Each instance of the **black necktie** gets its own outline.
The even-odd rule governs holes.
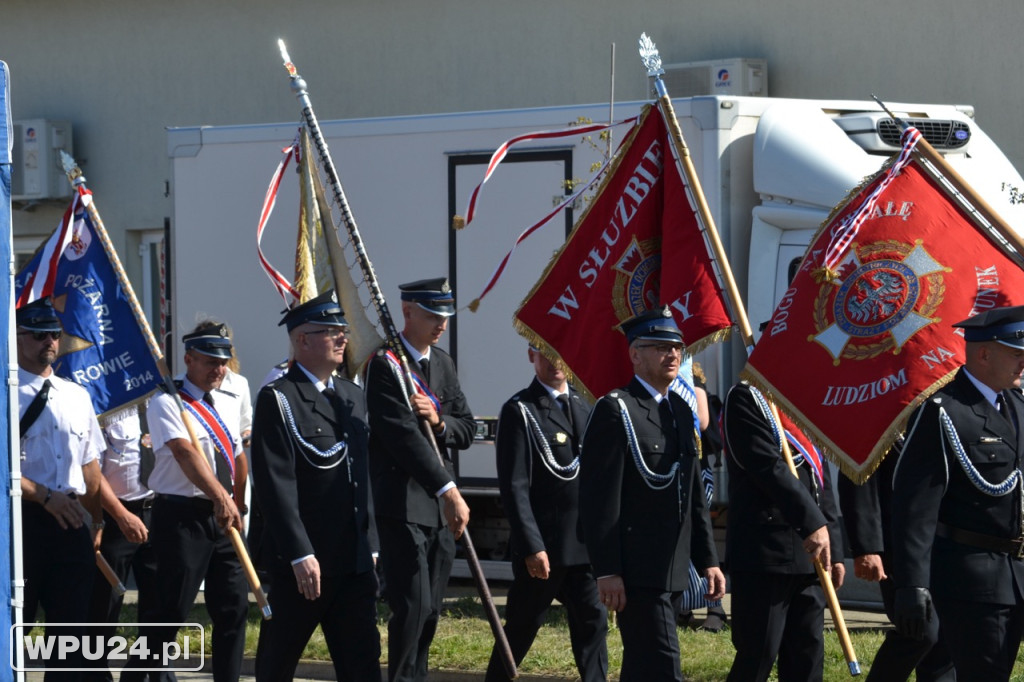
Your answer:
[[[1002,393],[998,393],[996,399],[996,405],[1000,413],[1016,431],[1016,427],[1013,416],[1011,413],[1009,404]]]
[[[328,386],[321,392],[327,399],[333,403],[334,399],[337,397],[337,393],[333,387],[334,386]]]
[[[215,447],[215,460],[216,464],[215,468],[216,474],[218,480],[228,492],[233,493],[234,487],[234,483],[230,464],[225,459],[221,453],[217,452]],[[203,396],[203,400],[211,409],[216,414],[213,397],[208,391]],[[233,453],[228,452],[226,456],[233,457]],[[230,447],[230,442],[224,445]]]
[[[419,365],[421,369],[421,373],[423,378],[425,382],[429,385],[430,380],[429,369],[429,358],[424,357],[419,360]]]
[[[665,396],[659,403],[658,409],[661,422],[661,428],[666,437],[666,454],[670,454],[673,460],[679,448],[679,441],[673,412],[671,408],[669,397]]]
[[[571,404],[568,394],[561,394],[556,398],[571,427],[574,431],[574,423],[572,415]]]

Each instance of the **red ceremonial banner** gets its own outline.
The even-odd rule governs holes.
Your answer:
[[[912,411],[951,378],[965,359],[962,332],[950,325],[987,309],[1024,303],[1024,270],[1003,252],[961,204],[947,195],[939,182],[915,155],[898,173],[889,174],[888,166],[842,204],[816,235],[798,271],[740,375],[767,393],[849,478],[861,483],[871,475],[904,427]],[[866,197],[880,188],[880,193],[851,242],[836,250],[844,220],[856,213]],[[831,270],[834,277],[822,279],[823,270]]]
[[[670,305],[691,354],[726,336],[732,325],[704,238],[673,153],[667,126],[660,109],[648,105],[611,166],[597,194],[566,241],[515,314],[515,327],[547,356],[559,359],[573,377],[578,388],[593,399],[627,383],[632,375],[625,338],[618,324],[659,305]]]

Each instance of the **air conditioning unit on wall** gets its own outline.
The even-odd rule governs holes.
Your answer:
[[[73,154],[71,122],[45,119],[27,119],[13,122],[13,163],[11,171],[12,191],[11,200],[16,201],[31,201],[68,198],[71,194],[71,187],[61,166],[60,150]]]
[[[723,59],[663,65],[665,73],[662,77],[668,93],[672,98],[710,95],[719,96],[767,96],[767,63],[766,59],[741,58],[727,58]],[[648,82],[648,91],[656,96],[652,82]]]

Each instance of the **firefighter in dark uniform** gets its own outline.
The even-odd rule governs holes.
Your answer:
[[[289,310],[281,321],[287,328],[295,361],[286,375],[262,388],[256,401],[252,453],[254,491],[265,521],[264,551],[273,557],[270,600],[274,618],[261,624],[256,660],[256,678],[263,680],[291,680],[306,644],[317,625],[321,626],[334,664],[336,679],[356,682],[380,680],[380,641],[376,623],[376,582],[371,543],[375,543],[369,496],[368,461],[368,429],[363,391],[333,372],[344,359],[347,325],[333,289]]]
[[[836,590],[841,586],[845,574],[841,546],[841,535],[828,467],[809,443],[790,423],[785,426],[798,476],[794,476],[782,455],[781,430],[776,426],[767,401],[758,390],[741,381],[728,392],[723,408],[724,445],[729,476],[728,492],[730,501],[727,528],[727,555],[732,589],[732,640],[737,652],[727,680],[738,682],[766,681],[777,659],[780,682],[822,680],[824,660],[824,611],[826,600],[812,561],[817,558],[830,572]]]
[[[903,453],[897,462],[893,486],[893,517],[895,604],[895,626],[906,636],[918,637],[935,627],[936,614],[959,680],[1009,680],[1024,629],[1024,520],[1022,513],[1021,455],[1024,450],[1021,427],[1024,423],[1024,401],[1019,390],[1024,363],[1024,306],[993,309],[952,325],[962,329],[966,343],[966,364],[910,417]]]
[[[445,277],[408,283],[400,286],[404,327],[400,337],[417,385],[411,396],[394,353],[381,349],[368,364],[365,386],[370,426],[370,470],[386,594],[392,614],[388,627],[388,680],[426,680],[429,651],[455,555],[455,544],[469,520],[469,509],[454,481],[449,449],[468,449],[477,429],[450,356],[436,346],[447,327],[448,318],[455,314],[454,297]],[[427,423],[444,458],[443,464],[428,436],[421,429],[421,419]]]
[[[565,607],[574,657],[583,682],[599,682],[607,678],[607,612],[600,601],[579,522],[579,446],[591,407],[568,383],[564,372],[531,345],[527,354],[536,374],[531,384],[504,403],[500,415],[496,443],[497,472],[502,504],[508,518],[514,579],[507,596],[505,632],[516,664],[521,662],[532,644],[549,606],[555,598]],[[492,682],[508,680],[497,645],[493,651],[485,679]]]
[[[599,595],[606,608],[616,611],[623,644],[622,682],[682,680],[676,628],[677,602],[689,585],[689,561],[708,578],[708,599],[721,599],[726,586],[714,546],[711,521],[700,478],[697,439],[692,412],[683,399],[669,388],[679,371],[683,347],[682,336],[667,307],[646,312],[622,323],[635,376],[629,385],[606,395],[596,404],[585,432],[581,457],[580,513],[583,523],[584,537],[598,585]]]
[[[859,486],[846,476],[838,477],[837,486],[843,523],[854,559],[853,564],[856,577],[871,582],[878,582],[885,610],[890,619],[894,618],[894,588],[892,578],[892,481],[896,463],[902,450],[902,438],[893,447],[870,478]],[[944,644],[939,641],[938,628],[932,628],[926,637],[917,639],[904,636],[898,630],[889,629],[872,662],[866,681],[892,682],[909,679],[911,671],[915,673],[917,682],[950,682],[956,679],[952,661]]]

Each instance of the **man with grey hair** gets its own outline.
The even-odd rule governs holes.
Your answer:
[[[292,679],[301,654],[316,626],[320,624],[333,662],[337,679],[358,682],[380,680],[380,639],[376,624],[376,580],[372,555],[376,542],[369,487],[365,396],[360,388],[334,371],[344,359],[348,326],[333,289],[288,310],[279,324],[287,326],[294,361],[286,374],[262,388],[256,402],[252,454],[254,489],[265,523],[263,549],[270,559],[272,620],[262,622],[256,658],[256,678],[263,680]]]

